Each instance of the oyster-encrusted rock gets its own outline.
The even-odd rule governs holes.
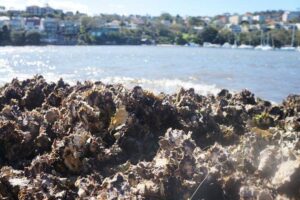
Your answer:
[[[224,89],[216,95],[203,96],[196,93],[194,89],[182,89],[175,95],[162,94],[156,95],[137,86],[129,90],[119,84],[113,85],[88,81],[71,86],[60,80],[56,83],[47,83],[41,75],[21,82],[16,79],[0,88],[0,199],[19,199],[23,200],[34,199],[102,199],[223,199],[227,200],[250,199],[268,200],[277,199],[299,199],[300,177],[300,145],[299,132],[300,100],[299,95],[290,95],[282,104],[274,105],[257,97],[248,90],[233,94]]]
[[[299,197],[300,193],[299,189],[300,187],[300,158],[295,159],[297,160],[291,160],[284,162],[283,163],[279,165],[278,170],[272,180],[272,184],[276,187],[279,192],[279,193],[283,193],[288,195],[297,196]]]

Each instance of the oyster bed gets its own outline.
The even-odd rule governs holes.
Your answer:
[[[70,86],[61,80],[56,83],[47,83],[41,75],[24,81],[13,80],[0,89],[0,199],[20,199],[24,200],[39,199],[165,199],[257,199],[261,200],[284,199],[300,199],[300,95],[291,95],[279,105],[273,105],[269,102],[254,97],[247,89],[235,95],[224,89],[217,95],[202,96],[195,93],[193,89],[186,90],[182,89],[176,94],[172,95],[163,94],[155,95],[138,87],[129,90],[120,85],[106,85],[100,82],[85,82]]]

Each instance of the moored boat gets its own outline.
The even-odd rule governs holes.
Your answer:
[[[247,45],[243,44],[238,47],[240,49],[253,49],[255,48],[251,45]]]

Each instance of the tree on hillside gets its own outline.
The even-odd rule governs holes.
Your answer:
[[[271,36],[274,42],[274,45],[277,47],[281,47],[286,45],[290,45],[291,41],[291,33],[289,31],[283,30],[273,30],[269,33],[271,33]]]
[[[11,32],[11,41],[13,45],[24,45],[25,41],[25,33],[22,31],[15,31]]]
[[[27,32],[25,35],[25,43],[29,45],[39,45],[40,43],[41,36],[40,33],[36,32]]]
[[[160,20],[167,20],[172,22],[173,20],[172,14],[171,16],[169,13],[162,13],[160,16]]]
[[[2,28],[2,30],[0,29],[1,36],[0,37],[0,45],[8,45],[10,42],[10,32],[7,26],[5,24]]]
[[[214,43],[218,34],[218,32],[215,28],[211,27],[206,27],[208,28],[205,28],[201,34],[201,37],[203,42],[207,42]]]
[[[175,41],[177,45],[184,45],[188,43],[188,41],[184,39],[182,34],[178,34],[180,35],[176,36]]]
[[[204,26],[207,24],[199,17],[189,17],[188,22],[190,26]]]
[[[233,33],[230,31],[226,29],[222,29],[224,30],[221,30],[218,32],[217,39],[218,40],[217,43],[223,44],[227,42],[231,44],[235,43],[234,42],[234,38],[235,39],[234,33]]]

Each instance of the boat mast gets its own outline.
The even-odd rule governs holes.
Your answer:
[[[263,46],[263,31],[261,29],[261,46]]]
[[[294,45],[295,35],[295,25],[293,25],[292,38],[291,43],[291,47],[295,46]]]

